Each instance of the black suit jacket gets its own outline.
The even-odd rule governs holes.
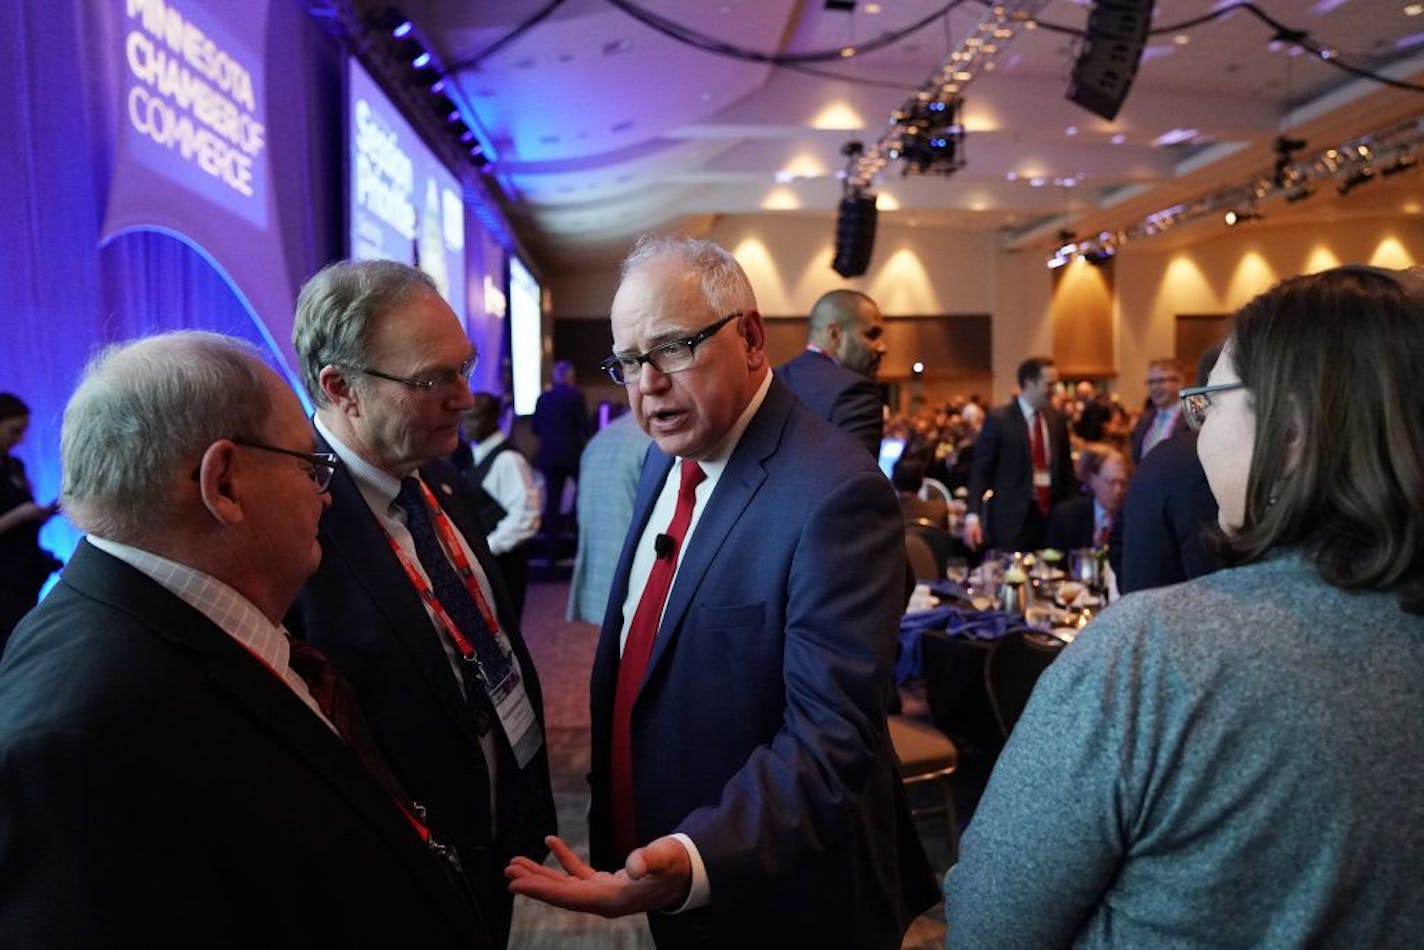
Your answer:
[[[1115,567],[1121,593],[1173,584],[1217,570],[1222,564],[1202,543],[1203,532],[1217,522],[1217,506],[1196,453],[1196,433],[1183,426],[1146,455],[1131,480],[1121,516],[1122,554],[1121,568]]]
[[[814,413],[862,442],[878,459],[883,430],[882,400],[878,389],[873,382],[864,376],[840,365],[826,355],[808,349],[775,370],[777,377]]]
[[[388,796],[332,731],[258,659],[192,608],[140,572],[83,542],[53,592],[18,628],[0,665],[0,945],[7,947],[488,947],[479,917]]]
[[[412,797],[427,808],[431,829],[460,851],[467,868],[502,867],[516,853],[540,860],[547,852],[542,838],[556,830],[546,747],[521,771],[502,733],[498,741],[498,841],[491,837],[488,770],[472,713],[463,698],[436,629],[349,472],[340,469],[331,484],[332,503],[320,521],[321,565],[302,591],[287,618],[288,629],[318,646],[353,684],[373,732],[395,774]],[[461,479],[450,464],[438,460],[421,468],[421,475],[470,546],[495,591],[497,616],[511,643],[542,730],[543,706],[538,675]],[[490,894],[491,881],[475,877],[483,898],[505,900],[504,894]]]
[[[577,470],[582,449],[587,440],[589,423],[587,405],[583,394],[575,387],[558,384],[538,396],[530,427],[539,440],[535,466],[542,471],[557,470],[572,472]]]
[[[1030,505],[1036,504],[1032,481],[1032,464],[1028,428],[1018,400],[989,411],[974,449],[968,499],[969,512],[985,517],[981,507],[984,490],[992,488],[994,493],[985,521],[985,543],[988,548],[1001,548],[1009,545],[1022,529]],[[1073,471],[1066,421],[1062,415],[1047,408],[1046,418],[1049,441],[1050,495],[1054,503],[1071,496],[1077,487]]]
[[[1091,495],[1083,494],[1058,503],[1052,508],[1045,538],[1045,546],[1063,551],[1093,547],[1095,529],[1094,500]]]

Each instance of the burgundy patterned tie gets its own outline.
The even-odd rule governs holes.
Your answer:
[[[613,845],[619,862],[638,845],[635,808],[631,742],[631,711],[648,665],[663,610],[680,555],[680,549],[695,507],[695,488],[707,476],[696,461],[686,459],[682,461],[681,478],[674,515],[664,535],[671,539],[670,551],[655,560],[631,622],[619,665],[615,695],[611,742],[610,801]]]

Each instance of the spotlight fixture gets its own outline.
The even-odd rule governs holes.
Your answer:
[[[1379,174],[1384,177],[1391,177],[1401,172],[1416,167],[1418,163],[1418,155],[1410,154],[1400,154],[1397,158],[1379,168]]]
[[[1348,193],[1373,179],[1375,172],[1373,165],[1363,165],[1350,171],[1340,182],[1338,186],[1338,191],[1342,196]]]
[[[1264,216],[1253,206],[1247,206],[1242,208],[1228,210],[1224,216],[1225,224],[1230,228],[1242,223],[1261,220]]]
[[[965,165],[963,144],[965,135],[964,128],[959,119],[962,102],[959,98],[923,101],[916,97],[908,101],[896,114],[905,127],[897,147],[891,149],[890,158],[899,157],[903,162],[902,174],[936,174],[949,176]]]

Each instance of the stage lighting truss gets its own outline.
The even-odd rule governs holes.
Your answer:
[[[1019,32],[1036,26],[1035,17],[1047,4],[1047,0],[1010,0],[993,4],[959,44],[901,108],[893,114],[881,139],[866,148],[849,173],[848,185],[868,189],[892,159],[906,159],[906,174],[949,174],[963,165],[963,128],[951,103],[958,103],[963,91],[980,73],[995,70],[999,58]],[[955,113],[956,118],[951,124],[960,126],[956,137],[936,136],[923,140],[919,126],[914,124],[921,111],[928,112],[931,104],[937,104],[936,112]],[[915,158],[906,156],[907,143]],[[943,145],[933,144],[942,137]]]
[[[1258,205],[1279,198],[1291,204],[1306,200],[1316,193],[1318,184],[1333,183],[1340,194],[1346,195],[1380,177],[1389,177],[1418,168],[1424,149],[1424,115],[1356,138],[1297,160],[1293,156],[1307,146],[1304,141],[1280,137],[1273,148],[1277,158],[1273,170],[1245,183],[1226,188],[1194,200],[1158,210],[1122,230],[1107,232],[1080,242],[1067,242],[1056,248],[1046,263],[1049,268],[1058,268],[1079,256],[1090,259],[1103,253],[1114,254],[1125,244],[1147,238],[1211,215],[1220,216],[1229,227],[1263,218]]]

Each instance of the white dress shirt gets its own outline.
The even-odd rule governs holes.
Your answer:
[[[495,458],[480,485],[507,513],[485,538],[491,551],[495,556],[507,553],[529,539],[538,531],[542,506],[539,491],[534,482],[529,464],[517,450],[500,452]],[[482,441],[471,445],[474,464],[479,465],[493,452],[507,441],[503,432],[497,430]]]

